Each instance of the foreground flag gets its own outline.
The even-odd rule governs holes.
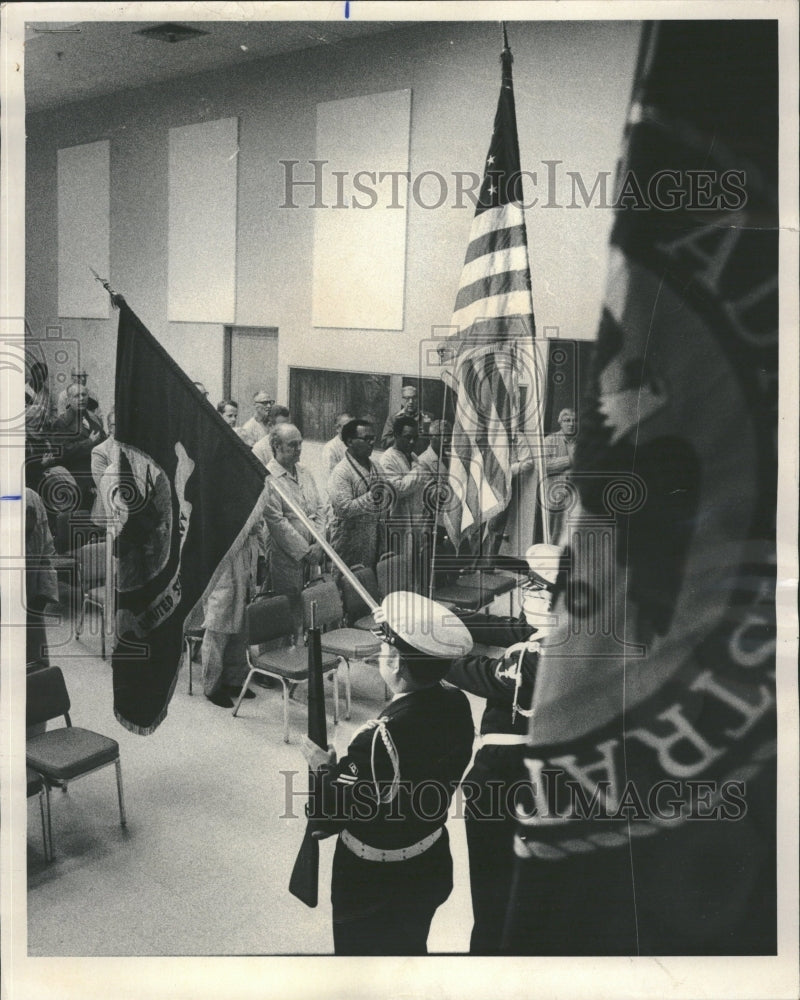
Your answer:
[[[119,485],[112,502],[119,515],[120,529],[116,540],[118,564],[117,646],[113,655],[114,711],[122,725],[138,734],[151,734],[165,717],[177,678],[185,619],[207,587],[227,551],[247,534],[258,515],[266,470],[120,298],[115,390],[116,434],[120,449]]]
[[[451,386],[457,393],[452,448],[449,467],[452,496],[442,520],[455,547],[465,535],[505,509],[511,497],[511,468],[519,423],[518,382],[521,353],[532,349],[534,322],[526,231],[522,205],[523,195],[512,78],[512,57],[506,41],[502,54],[502,81],[491,141],[452,320],[458,331]]]
[[[507,914],[506,951],[519,954],[676,955],[771,954],[776,949],[775,618],[778,309],[777,106],[777,21],[663,22],[645,27],[627,129],[627,153],[621,166],[605,309],[599,335],[592,403],[582,412],[572,479],[581,499],[578,514],[570,520],[556,609],[562,634],[539,661],[525,766],[530,800],[519,803],[515,882]]]

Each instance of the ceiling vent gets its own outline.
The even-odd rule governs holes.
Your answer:
[[[166,22],[143,29],[135,33],[151,39],[155,39],[174,44],[186,40],[209,34],[209,32],[183,24]]]

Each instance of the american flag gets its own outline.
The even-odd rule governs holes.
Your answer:
[[[523,196],[512,77],[512,57],[506,40],[502,55],[502,83],[483,180],[471,231],[452,321],[458,343],[452,375],[457,396],[452,449],[449,468],[453,501],[443,521],[455,546],[465,535],[506,508],[510,499],[513,447],[519,425],[518,388],[520,348],[525,341],[530,344],[535,333],[526,231],[522,204]]]

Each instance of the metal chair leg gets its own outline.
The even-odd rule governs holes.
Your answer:
[[[281,679],[283,690],[283,704],[284,726],[284,742],[288,744],[290,742],[289,737],[289,708],[288,704],[289,700],[289,687],[286,681],[282,677]]]
[[[39,792],[39,800],[42,825],[42,831],[45,859],[48,863],[53,860],[52,833],[50,811],[49,788],[44,780],[42,786]]]
[[[105,623],[105,607],[103,604],[100,608],[101,641],[101,657],[104,661],[106,657],[106,646]]]
[[[338,664],[337,667],[333,672],[333,720],[334,726],[338,725],[338,718],[339,710],[338,712],[339,698],[339,687]]]
[[[345,705],[346,709],[345,714],[345,719],[348,720],[351,718],[351,683],[350,662],[347,657],[343,657],[346,666],[345,681]]]
[[[193,693],[193,654],[191,638],[184,636],[184,647],[188,665],[189,678],[188,693],[191,697]]]
[[[250,681],[256,669],[251,667],[232,711],[233,716],[236,717],[240,706],[246,692],[248,690]],[[190,694],[191,692],[191,686],[190,688]],[[191,672],[190,677],[191,679]]]
[[[125,827],[127,823],[124,801],[121,767],[121,762],[119,756],[115,761],[116,774],[119,805],[121,826]]]

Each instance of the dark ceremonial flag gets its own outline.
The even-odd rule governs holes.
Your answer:
[[[118,560],[117,645],[113,655],[114,710],[122,726],[141,734],[151,734],[163,720],[175,686],[181,653],[184,621],[211,581],[226,553],[245,537],[259,517],[258,504],[267,471],[122,300],[116,299],[120,306],[115,385],[116,436],[121,448],[119,482],[112,501],[121,525],[116,542]]]
[[[452,375],[457,398],[449,473],[453,497],[442,520],[455,546],[465,534],[504,510],[511,498],[511,467],[519,422],[518,385],[521,340],[530,349],[534,328],[529,260],[523,207],[523,195],[512,76],[512,58],[506,42],[502,55],[502,84],[480,194],[473,221],[451,325],[459,332],[454,336],[455,356]]]
[[[627,147],[619,170],[607,289],[590,399],[582,413],[572,478],[577,504],[569,520],[555,610],[562,633],[544,648],[537,672],[525,766],[530,795],[518,808],[517,867],[507,918],[505,948],[509,953],[556,955],[738,955],[776,952],[775,607],[778,364],[777,21],[730,21],[653,23],[644,30],[626,131]]]

